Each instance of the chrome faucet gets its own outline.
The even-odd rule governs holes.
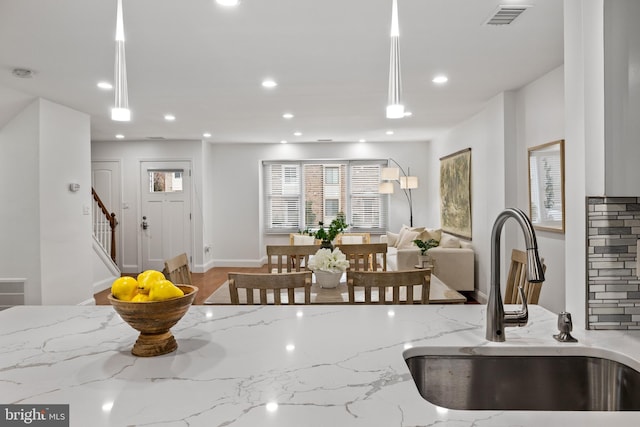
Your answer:
[[[505,341],[504,327],[509,326],[525,326],[528,321],[528,311],[526,297],[522,288],[518,289],[523,303],[521,310],[510,312],[505,312],[501,294],[500,275],[500,239],[503,226],[507,219],[514,218],[519,224],[524,234],[527,252],[527,277],[529,282],[541,282],[545,280],[542,266],[539,258],[535,233],[530,220],[522,210],[513,208],[507,208],[499,214],[493,226],[491,239],[492,243],[491,256],[491,287],[487,309],[486,340],[501,342]]]

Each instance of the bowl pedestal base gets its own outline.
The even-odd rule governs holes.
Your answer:
[[[135,343],[131,351],[133,355],[144,357],[151,357],[169,353],[175,351],[178,346],[176,341],[171,331],[154,334],[148,333],[141,333]]]

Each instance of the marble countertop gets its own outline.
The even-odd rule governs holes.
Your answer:
[[[439,408],[421,398],[405,363],[403,353],[408,355],[431,349],[463,352],[498,349],[509,351],[580,352],[587,351],[614,356],[640,371],[640,332],[600,331],[574,331],[578,344],[559,344],[551,337],[556,331],[556,316],[537,306],[530,306],[530,323],[524,328],[507,328],[505,344],[485,341],[485,305],[445,305],[437,306],[284,306],[274,307],[194,306],[172,330],[180,346],[175,353],[152,358],[138,358],[129,352],[138,334],[108,306],[70,306],[16,307],[0,312],[0,404],[70,404],[70,426],[342,426],[542,426],[640,426],[640,412],[459,411]]]

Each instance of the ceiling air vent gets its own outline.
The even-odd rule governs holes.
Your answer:
[[[333,139],[326,138],[324,139],[317,139],[317,142],[333,142]]]
[[[529,5],[500,5],[494,12],[491,16],[485,23],[485,25],[509,25],[528,8],[532,6]]]
[[[159,136],[148,136],[150,137],[146,137],[146,139],[151,140],[165,140],[165,137]]]

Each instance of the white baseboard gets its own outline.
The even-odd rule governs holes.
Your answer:
[[[137,264],[135,265],[123,265],[122,269],[120,270],[124,273],[129,274],[136,274],[141,272],[139,269],[138,265]]]
[[[210,269],[214,267],[214,261],[211,260],[209,261],[203,265],[203,264],[194,265],[192,271],[192,272],[197,273],[204,273]]]
[[[473,294],[472,294],[475,300],[482,304],[486,304],[488,300],[488,296],[482,292],[481,293],[478,289],[474,289]]]
[[[211,268],[214,267],[254,267],[258,268],[263,266],[266,262],[266,256],[265,258],[257,260],[238,259],[234,260],[225,259],[223,260],[213,260],[211,264],[213,264]]]
[[[117,277],[109,278],[103,280],[99,282],[93,284],[93,293],[95,294],[110,288],[113,282],[118,276]]]

